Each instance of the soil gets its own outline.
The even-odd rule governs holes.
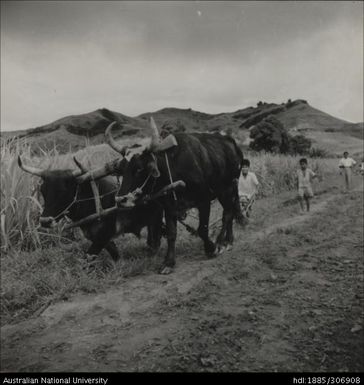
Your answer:
[[[245,229],[235,226],[235,241],[233,250],[228,251],[214,259],[205,259],[200,246],[193,255],[185,256],[177,255],[177,265],[174,272],[167,276],[150,273],[131,278],[108,292],[96,295],[75,295],[66,302],[52,304],[36,317],[14,325],[5,325],[1,330],[1,372],[38,372],[169,371],[233,371],[258,372],[293,371],[364,371],[363,324],[363,193],[361,187],[345,195],[338,188],[327,191],[314,198],[310,214],[299,214],[297,203],[275,199],[256,202],[250,223]]]

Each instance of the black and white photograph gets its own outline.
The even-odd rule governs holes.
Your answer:
[[[0,133],[1,181],[0,231],[1,239],[1,327],[0,368],[2,384],[112,384],[107,375],[133,373],[192,373],[289,374],[289,384],[361,384],[364,367],[364,309],[363,206],[364,156],[363,1],[1,1],[1,129]]]

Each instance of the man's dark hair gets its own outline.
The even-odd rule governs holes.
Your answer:
[[[301,158],[299,161],[300,164],[307,164],[308,163],[306,158]]]
[[[248,159],[244,159],[243,158],[242,163],[243,168],[245,166],[246,167],[250,167],[250,161]]]
[[[349,155],[350,154],[346,151],[342,154],[345,155],[345,154]]]

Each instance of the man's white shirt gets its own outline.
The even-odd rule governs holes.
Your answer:
[[[348,157],[349,158],[342,158],[339,163],[339,168],[340,166],[347,167],[351,167],[355,165],[356,163],[357,162],[353,159]]]
[[[252,195],[256,193],[257,187],[259,183],[256,176],[253,172],[248,171],[246,177],[242,174],[240,175],[239,182],[239,196],[246,196],[250,199]]]

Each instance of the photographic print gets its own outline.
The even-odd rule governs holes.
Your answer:
[[[363,180],[364,176],[363,119],[363,1],[1,1],[1,370],[3,383],[107,384],[106,373],[283,373],[296,374],[290,383],[321,384],[336,383],[359,384],[364,367],[363,324]]]

